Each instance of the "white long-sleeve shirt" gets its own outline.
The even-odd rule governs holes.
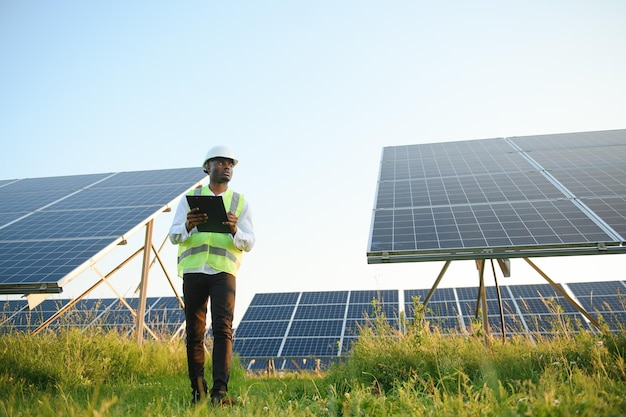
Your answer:
[[[229,234],[233,240],[234,246],[243,251],[248,252],[253,248],[255,241],[251,210],[248,201],[244,197],[244,206],[237,222],[237,231],[234,236]],[[193,233],[198,233],[197,227],[188,232],[185,225],[189,208],[186,198],[183,196],[179,201],[169,233],[169,238],[172,244],[178,245],[183,242]],[[195,273],[203,273],[211,275],[216,274],[220,272],[205,264],[203,267],[196,271],[185,271]]]

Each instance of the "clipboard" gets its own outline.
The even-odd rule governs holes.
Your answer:
[[[229,226],[222,223],[227,221],[227,216],[222,196],[206,195],[187,195],[186,198],[191,209],[198,207],[202,213],[206,213],[208,216],[208,221],[197,226],[198,232],[230,233],[231,231]]]

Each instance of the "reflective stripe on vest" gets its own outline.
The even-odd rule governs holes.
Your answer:
[[[227,272],[236,276],[238,270],[241,263],[242,251],[235,247],[231,238],[228,234],[220,233],[193,233],[183,242],[179,244],[178,257],[178,275],[181,276],[187,271],[196,271],[202,268],[206,264],[219,271]],[[243,210],[244,202],[244,197],[240,194],[227,189],[223,196],[224,204],[229,206],[229,211],[234,213],[239,217]],[[211,195],[212,193],[208,187],[203,187],[192,190],[188,193],[191,195]]]

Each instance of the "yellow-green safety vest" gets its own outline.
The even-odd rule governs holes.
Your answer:
[[[228,233],[197,232],[192,234],[183,242],[179,244],[178,253],[178,274],[181,278],[186,271],[196,271],[206,264],[216,270],[229,273],[236,276],[241,263],[242,251],[235,246],[231,237]],[[229,189],[221,195],[227,212],[234,212],[239,218],[244,206],[244,196]],[[190,191],[188,195],[209,195],[213,194],[207,185]]]

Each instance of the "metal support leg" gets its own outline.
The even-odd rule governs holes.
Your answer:
[[[137,341],[140,345],[143,341],[143,337],[145,321],[146,300],[147,296],[148,281],[150,265],[150,256],[152,244],[153,219],[146,224],[146,230],[143,255],[142,274],[140,288],[140,292],[136,320]]]
[[[599,330],[601,330],[598,321],[593,318],[588,312],[566,293],[561,287],[552,280],[528,258],[523,259],[550,284],[557,292],[567,300],[585,317]]]
[[[499,286],[497,278],[494,264],[493,260],[490,260],[494,279],[497,296],[499,308],[500,319],[501,323],[502,334],[503,342],[506,338],[506,334],[504,318],[504,314],[501,295]]]
[[[449,259],[448,261],[446,261],[435,282],[426,297],[423,302],[423,305],[426,306],[430,300],[433,294],[448,268],[451,262]]]
[[[490,332],[490,328],[488,318],[488,309],[486,299],[486,290],[484,280],[484,276],[485,262],[484,260],[480,262],[480,272],[479,270],[480,277],[480,286],[479,290],[480,298],[482,306],[482,311],[483,325],[485,332],[485,343],[488,343],[488,336]]]

